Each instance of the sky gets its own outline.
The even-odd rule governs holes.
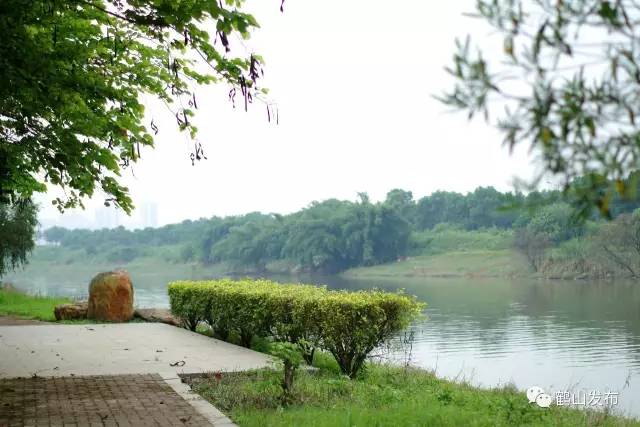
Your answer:
[[[420,0],[364,0],[284,1],[284,13],[279,12],[280,0],[249,0],[245,7],[262,24],[249,41],[231,40],[235,52],[257,52],[266,59],[264,85],[270,89],[269,98],[278,104],[279,124],[268,123],[265,105],[256,102],[246,113],[242,107],[233,108],[227,97],[229,87],[221,86],[197,90],[199,139],[208,159],[192,165],[189,156],[193,144],[176,129],[175,121],[165,108],[152,100],[145,101],[148,116],[160,127],[153,150],[145,150],[140,161],[124,173],[122,181],[129,187],[134,203],[156,205],[159,225],[204,217],[235,215],[254,211],[288,213],[301,209],[313,201],[334,198],[355,200],[358,192],[367,192],[374,201],[382,200],[390,189],[399,188],[412,191],[416,199],[438,190],[469,192],[480,186],[493,186],[502,191],[513,189],[514,177],[531,178],[535,167],[524,149],[509,155],[497,130],[479,118],[469,122],[464,112],[455,113],[432,97],[453,86],[443,67],[451,64],[455,38],[470,35],[495,50],[493,35],[485,23],[462,14],[473,11],[474,0],[439,2]],[[42,225],[90,226],[105,197],[97,193],[85,209],[70,211],[61,217],[49,202],[58,192],[54,189],[37,199],[42,205],[41,216]],[[137,213],[131,219],[120,213],[121,224],[134,228]]]

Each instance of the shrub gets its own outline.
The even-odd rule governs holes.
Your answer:
[[[268,331],[272,316],[269,309],[269,302],[268,297],[272,286],[268,282],[262,281],[255,282],[255,286],[251,286],[248,281],[228,282],[221,286],[214,286],[209,293],[210,299],[210,323],[214,330],[229,332],[227,331],[236,330],[240,337],[241,344],[246,347],[250,347],[253,335],[265,336]]]
[[[185,324],[193,330],[199,321],[205,320],[218,335],[224,338],[232,331],[238,333],[242,345],[249,347],[254,336],[270,336],[279,341],[297,344],[306,362],[311,364],[316,347],[320,347],[328,351],[335,357],[342,372],[352,378],[357,375],[369,353],[404,328],[420,314],[423,305],[414,298],[401,293],[391,293],[379,291],[362,291],[358,292],[330,291],[323,287],[298,284],[280,284],[265,280],[223,280],[197,282],[175,282],[168,285],[172,312],[184,320]]]
[[[327,288],[307,285],[280,285],[278,290],[270,295],[270,309],[274,317],[269,333],[278,341],[285,341],[297,344],[304,359],[308,364],[312,364],[315,350],[320,344],[321,334],[320,328],[322,323],[318,321],[318,300],[328,293]]]
[[[209,302],[205,295],[205,291],[204,286],[193,286],[188,283],[176,283],[168,288],[169,299],[172,313],[181,319],[184,326],[191,331],[195,331],[199,322],[207,319],[209,310],[208,307]]]
[[[406,328],[420,313],[424,305],[401,293],[391,293],[375,291],[345,292],[334,292],[319,301],[318,315],[323,347],[334,356],[343,374],[353,378],[358,374],[368,354],[377,347],[390,339],[398,332]]]

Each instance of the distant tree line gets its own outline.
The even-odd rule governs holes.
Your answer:
[[[439,191],[415,201],[410,191],[395,189],[389,192],[384,202],[372,203],[366,193],[360,193],[356,202],[332,199],[313,203],[300,211],[287,215],[255,213],[222,218],[215,217],[154,228],[130,231],[122,228],[95,230],[70,230],[54,226],[42,233],[45,239],[65,247],[85,250],[90,254],[106,251],[108,260],[114,262],[128,262],[143,254],[145,248],[171,245],[179,247],[178,261],[211,264],[222,262],[254,271],[264,271],[269,262],[282,260],[295,264],[301,271],[333,273],[359,266],[368,266],[397,260],[411,253],[411,234],[433,229],[437,224],[447,223],[465,230],[475,230],[492,228],[514,230],[514,245],[526,255],[534,269],[538,268],[548,248],[584,234],[589,221],[577,217],[570,203],[571,194],[558,191],[510,192],[502,193],[491,187],[481,187],[467,194]],[[617,199],[610,200],[610,210],[614,216],[631,212],[640,207],[640,203]],[[592,220],[601,220],[595,215]]]

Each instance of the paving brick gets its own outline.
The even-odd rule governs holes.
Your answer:
[[[50,378],[24,378],[0,379],[0,427],[11,426],[75,426],[79,427],[108,426],[133,426],[137,427],[150,426],[188,426],[203,427],[212,425],[178,394],[157,374]]]

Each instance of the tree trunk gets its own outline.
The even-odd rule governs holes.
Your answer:
[[[616,254],[605,245],[601,246],[609,256],[612,259],[620,266],[626,269],[630,272],[632,278],[637,278],[638,276],[637,274],[630,265],[623,260]]]
[[[298,342],[298,346],[302,354],[304,360],[308,365],[312,365],[315,352],[315,347],[312,347]],[[290,342],[294,342],[296,341],[292,341]]]
[[[213,328],[215,336],[224,341],[226,341],[228,340],[229,332],[228,330],[220,328]]]
[[[196,331],[199,321],[198,319],[194,318],[188,318],[183,320],[185,328],[191,331]]]
[[[290,361],[284,360],[284,375],[282,383],[283,393],[281,400],[282,404],[286,406],[290,404],[293,400],[293,388],[295,372],[296,368],[292,365]]]
[[[284,361],[284,376],[282,386],[285,393],[290,393],[293,389],[293,385],[295,369],[289,361]]]
[[[361,369],[364,364],[366,357],[366,353],[365,355],[357,357],[354,359],[352,367],[352,372],[348,376],[352,379],[356,378],[357,374],[359,373]]]
[[[240,338],[241,344],[243,347],[250,348],[253,335],[251,332],[241,330],[240,333]]]

